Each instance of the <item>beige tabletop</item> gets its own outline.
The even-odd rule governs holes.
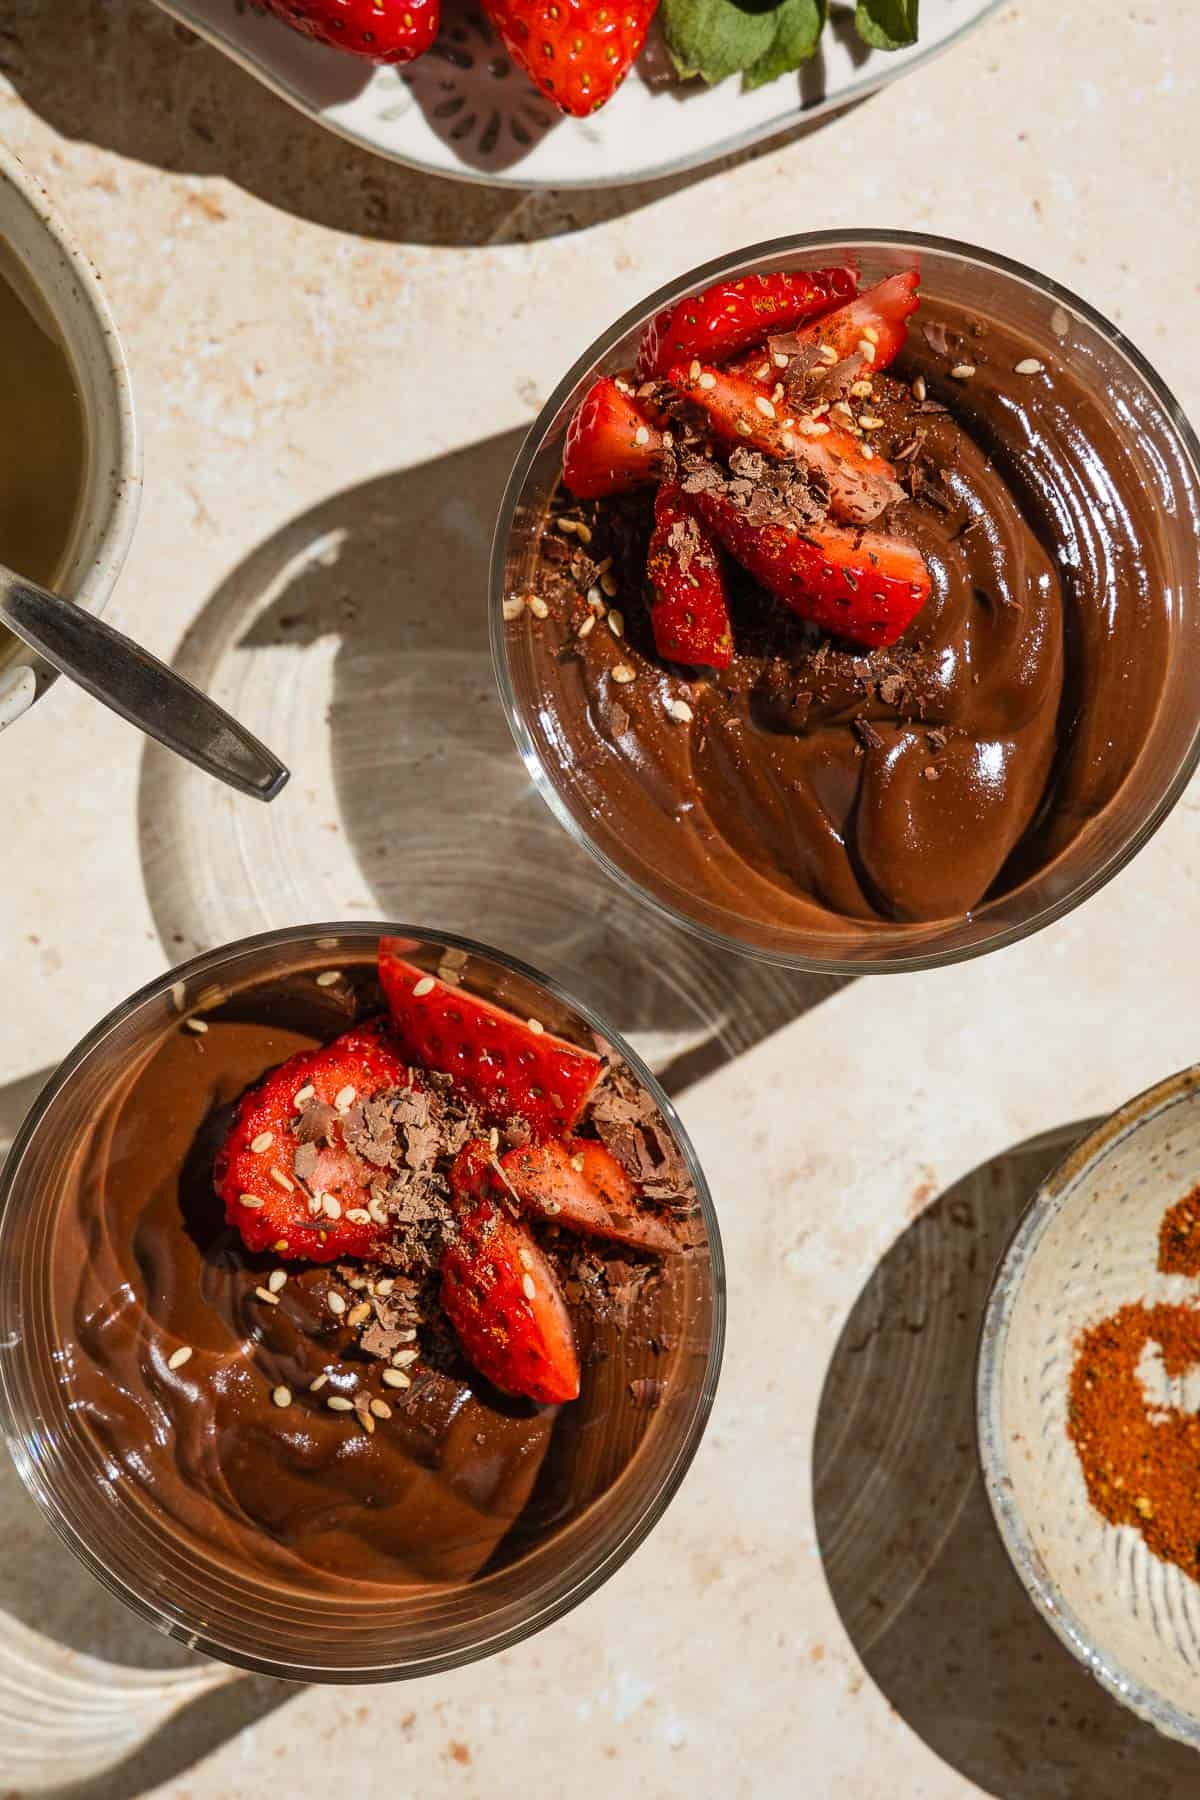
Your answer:
[[[473,930],[566,975],[666,1071],[711,1177],[730,1256],[730,1344],[721,1393],[694,1470],[657,1533],[595,1599],[524,1647],[450,1676],[370,1690],[291,1690],[207,1670],[111,1605],[57,1547],[5,1469],[0,1485],[7,1549],[0,1586],[0,1789],[201,1800],[352,1791],[363,1800],[626,1796],[1166,1796],[1200,1791],[1200,1765],[1120,1713],[1041,1629],[1007,1569],[974,1474],[968,1376],[984,1281],[1022,1196],[1080,1123],[1200,1054],[1197,788],[1132,868],[1083,910],[1024,946],[957,970],[839,987],[726,964],[639,915],[570,847],[525,785],[493,694],[484,638],[482,575],[492,512],[517,436],[568,363],[613,315],[686,265],[785,230],[862,225],[920,228],[984,243],[1062,279],[1126,328],[1193,414],[1200,414],[1197,22],[1189,0],[1007,8],[946,56],[802,139],[669,187],[569,197],[476,190],[391,169],[322,134],[140,0],[0,0],[0,135],[43,178],[99,266],[132,362],[145,439],[146,486],[139,536],[109,616],[229,701],[295,765],[294,785],[268,814],[170,763],[64,684],[6,737],[0,1139],[10,1136],[42,1075],[99,1015],[165,963],[242,931],[323,916],[406,916]]]

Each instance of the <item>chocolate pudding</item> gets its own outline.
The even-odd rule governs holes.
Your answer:
[[[72,1423],[92,1436],[122,1503],[148,1511],[158,1529],[182,1538],[187,1556],[218,1561],[263,1583],[331,1595],[467,1581],[505,1567],[566,1529],[622,1478],[669,1408],[697,1289],[688,1255],[659,1262],[612,1244],[583,1243],[552,1226],[539,1232],[541,1247],[560,1267],[584,1372],[581,1398],[556,1409],[506,1397],[475,1376],[443,1331],[391,1334],[420,1340],[406,1375],[389,1387],[330,1293],[346,1294],[350,1309],[371,1290],[343,1268],[251,1254],[225,1219],[213,1186],[214,1159],[242,1093],[283,1060],[328,1041],[381,1004],[372,970],[364,966],[321,989],[310,972],[254,986],[205,1014],[202,1032],[172,1024],[106,1098],[71,1174],[52,1245],[51,1311]],[[612,1060],[585,1121],[639,1115],[671,1142],[653,1104],[624,1066]],[[682,1241],[698,1226],[687,1178],[678,1211]],[[383,1407],[348,1409],[369,1391]],[[330,1410],[336,1395],[348,1396],[347,1411]]]
[[[1132,425],[1092,397],[1070,355],[1031,357],[1028,343],[1000,321],[924,295],[897,362],[873,378],[871,444],[895,466],[902,490],[871,528],[916,543],[932,575],[932,593],[897,645],[869,651],[837,642],[772,598],[741,569],[728,568],[734,660],[724,671],[686,670],[655,655],[644,579],[654,496],[644,491],[589,503],[554,497],[530,586],[537,603],[511,620],[509,633],[530,634],[530,686],[521,701],[545,760],[563,771],[576,811],[594,820],[593,836],[617,861],[633,858],[671,886],[744,920],[821,934],[961,917],[1048,867],[1108,805],[1132,769],[1157,714],[1170,642],[1168,525],[1125,448]],[[763,457],[735,449],[729,467],[753,484],[763,478]],[[617,636],[603,615],[617,607]]]

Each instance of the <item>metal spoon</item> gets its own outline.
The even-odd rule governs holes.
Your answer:
[[[290,772],[268,749],[208,697],[130,639],[82,608],[0,566],[0,622],[63,674],[143,732],[227,784],[266,803],[274,799],[287,783]]]

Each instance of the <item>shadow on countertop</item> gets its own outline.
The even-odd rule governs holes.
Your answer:
[[[517,243],[554,237],[613,220],[691,184],[797,140],[839,115],[826,114],[766,143],[689,172],[623,187],[581,191],[493,188],[428,174],[396,165],[333,134],[263,87],[254,77],[146,0],[25,0],[16,10],[0,8],[0,73],[29,107],[65,138],[84,141],[174,173],[225,177],[266,203],[336,231],[400,243],[468,247]],[[423,59],[412,91],[436,131],[456,97],[443,91],[457,71],[444,59]],[[550,112],[531,86],[533,135],[554,127]],[[802,104],[821,75],[815,63],[799,82]],[[352,94],[363,66],[346,57],[345,78]],[[455,135],[462,114],[445,117],[446,135]]]
[[[143,871],[155,921],[172,960],[219,939],[284,923],[346,916],[346,880],[370,894],[374,917],[435,925],[488,941],[557,977],[631,1039],[675,1093],[743,1052],[844,985],[834,977],[790,973],[710,949],[619,888],[563,830],[535,791],[513,742],[498,699],[487,632],[488,565],[493,522],[522,434],[514,432],[340,493],[275,534],[227,577],[181,644],[175,667],[226,702],[294,768],[293,786],[271,808],[236,807],[220,831],[205,828],[203,808],[226,804],[158,745],[145,747],[140,807]]]
[[[977,1463],[974,1392],[976,1347],[991,1277],[1022,1211],[1041,1181],[1096,1121],[1079,1121],[1027,1141],[976,1169],[921,1212],[876,1267],[843,1328],[822,1392],[815,1437],[813,1475],[817,1535],[827,1580],[845,1628],[870,1676],[896,1711],[939,1757],[997,1800],[1162,1800],[1200,1791],[1200,1766],[1193,1751],[1160,1735],[1110,1698],[1041,1621],[1013,1569],[992,1519]]]

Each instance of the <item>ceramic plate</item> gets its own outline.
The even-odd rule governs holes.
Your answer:
[[[609,105],[587,121],[562,118],[509,61],[491,27],[468,0],[448,0],[440,40],[429,54],[405,70],[379,69],[312,43],[273,18],[251,10],[240,0],[158,0],[167,12],[221,48],[276,92],[324,125],[385,157],[429,172],[520,188],[605,186],[660,177],[698,166],[749,146],[865,95],[942,50],[998,6],[1000,0],[923,0],[920,45],[893,54],[869,50],[854,33],[852,8],[834,5],[819,56],[802,71],[753,92],[742,92],[735,78],[715,88],[673,81],[665,48],[653,35],[637,67]]]

